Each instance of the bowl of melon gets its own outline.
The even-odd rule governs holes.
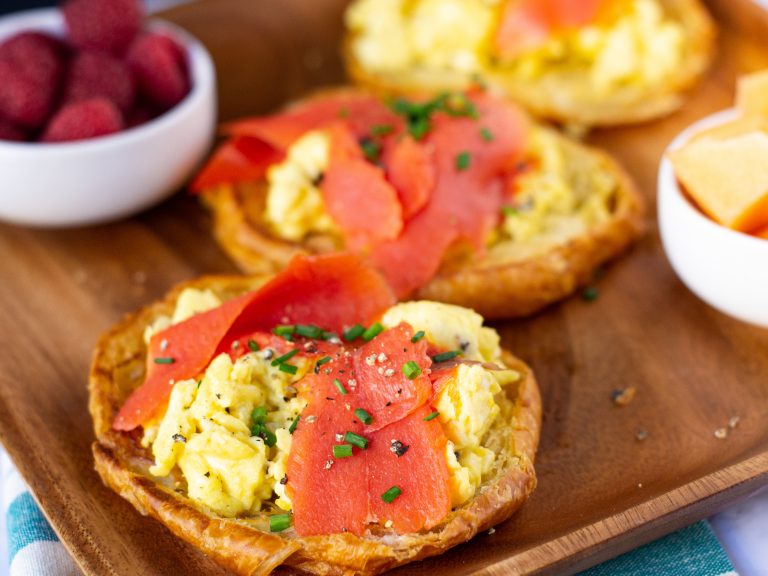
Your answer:
[[[210,56],[201,43],[180,28],[160,20],[145,20],[141,0],[67,0],[60,8],[29,11],[0,18],[0,190],[0,220],[35,226],[73,226],[101,223],[128,216],[159,202],[179,189],[206,154],[213,140],[216,120],[215,72]]]
[[[661,237],[668,258],[678,276],[696,295],[718,310],[743,321],[768,328],[768,184],[768,71],[743,78],[739,81],[736,106],[702,119],[680,134],[670,145],[661,162],[658,183],[658,214]]]

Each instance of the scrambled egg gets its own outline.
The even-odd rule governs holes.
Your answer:
[[[292,437],[288,428],[306,404],[296,396],[294,385],[313,366],[311,361],[295,358],[290,362],[300,368],[294,376],[271,366],[272,351],[248,352],[233,363],[227,353],[215,357],[199,381],[191,379],[174,384],[166,413],[158,420],[145,426],[144,444],[151,447],[155,462],[149,472],[159,477],[168,476],[177,466],[185,478],[189,497],[222,516],[234,517],[257,513],[265,501],[272,499],[278,507],[290,512],[292,505],[281,479],[285,478]],[[493,467],[496,454],[482,445],[484,438],[500,411],[495,399],[503,385],[520,377],[513,370],[488,370],[480,362],[500,362],[499,336],[494,330],[482,326],[482,318],[471,310],[433,302],[412,302],[397,305],[386,312],[381,321],[390,328],[404,321],[425,332],[425,337],[438,348],[464,349],[463,358],[478,362],[473,364],[458,364],[448,376],[433,404],[448,439],[446,458],[450,473],[452,504],[457,506],[470,499]],[[151,328],[155,331],[191,314],[217,305],[218,300],[212,293],[188,289],[181,296],[173,318],[160,318]],[[251,431],[253,410],[259,407],[266,407],[266,426],[276,437],[276,444],[270,447]]]
[[[496,69],[499,64],[492,61],[492,40],[502,4],[501,0],[356,0],[346,12],[346,25],[356,35],[351,48],[359,62],[367,69],[378,72],[397,72],[412,68],[478,73]],[[675,74],[684,54],[684,33],[680,25],[666,17],[659,0],[628,0],[620,5],[611,18],[552,38],[545,45],[500,64],[510,73],[526,78],[532,78],[553,70],[587,70],[590,81],[598,91],[608,92],[617,86],[626,84],[653,85]]]
[[[457,506],[469,500],[493,467],[496,453],[482,446],[483,439],[501,410],[494,397],[502,391],[501,385],[518,380],[519,374],[512,370],[489,370],[480,363],[457,365],[446,379],[433,404],[448,439],[446,453],[451,483],[452,506]],[[472,361],[500,363],[501,352],[498,335],[495,330],[482,326],[483,318],[472,310],[453,305],[426,301],[397,304],[384,314],[381,322],[386,327],[392,327],[403,321],[410,323],[417,330],[423,330],[427,339],[439,348],[464,351],[461,358]]]
[[[167,476],[177,465],[186,479],[188,493],[191,498],[223,516],[231,517],[260,511],[263,501],[276,495],[275,505],[289,511],[291,503],[280,480],[285,476],[291,438],[288,427],[305,406],[304,401],[296,397],[291,385],[303,377],[310,367],[308,362],[297,359],[291,362],[299,368],[294,376],[271,366],[272,350],[247,353],[233,363],[227,354],[221,354],[212,361],[200,381],[186,380],[174,385],[166,412],[159,421],[146,425],[143,444],[152,447],[155,464],[149,471],[158,477]],[[220,304],[219,299],[209,291],[186,289],[181,294],[172,318],[162,317],[150,327],[145,337],[162,328]],[[256,407],[265,407],[267,411],[266,427],[276,435],[276,446],[268,447],[262,438],[251,434],[252,414]]]
[[[558,137],[545,130],[536,130],[531,133],[528,144],[528,153],[532,167],[517,178],[514,205],[504,211],[502,223],[494,233],[487,259],[489,263],[500,261],[507,262],[532,256],[557,244],[562,244],[609,219],[611,214],[611,201],[619,185],[614,176],[601,165],[599,157],[566,150]]]
[[[336,230],[334,222],[325,210],[319,184],[329,162],[330,139],[327,133],[317,130],[306,133],[291,146],[284,161],[269,168],[267,173],[268,189],[266,201],[265,219],[277,236],[290,241],[300,241],[313,232],[322,233]]]

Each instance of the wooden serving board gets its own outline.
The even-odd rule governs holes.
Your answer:
[[[543,433],[537,465],[540,484],[532,499],[513,519],[442,556],[397,571],[401,574],[445,574],[569,573],[621,553],[710,514],[768,482],[768,332],[729,319],[700,302],[679,282],[666,261],[653,220],[647,238],[596,282],[601,297],[591,303],[575,297],[527,321],[499,324],[505,346],[532,364],[541,383],[545,409]],[[99,334],[126,313],[158,297],[177,282],[204,273],[235,271],[211,239],[209,218],[193,199],[181,194],[152,211],[114,225],[48,232],[0,224],[0,437],[36,495],[52,525],[87,574],[131,576],[138,574],[225,574],[218,567],[103,487],[93,468],[90,447],[93,438],[87,406],[86,380],[91,351]],[[342,81],[342,70],[337,54],[343,0],[315,1],[213,0],[180,7],[167,15],[199,36],[210,48],[218,64],[222,119],[267,111],[317,85]],[[721,27],[719,57],[707,80],[693,93],[684,110],[666,120],[635,128],[598,132],[591,138],[623,160],[653,205],[657,164],[665,144],[681,129],[703,115],[730,105],[736,75],[768,66],[768,18],[747,0],[710,0]],[[623,409],[612,404],[611,391],[635,385],[638,397]],[[741,420],[724,440],[713,435],[736,415]],[[646,440],[637,440],[638,431],[648,432]]]

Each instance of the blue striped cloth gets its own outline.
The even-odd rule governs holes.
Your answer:
[[[81,573],[45,519],[6,453],[0,447],[0,469],[2,473],[2,503],[8,538],[7,544],[9,567],[7,573],[5,566],[0,567],[0,576],[80,576]],[[700,522],[682,530],[582,573],[583,576],[738,576],[707,522]]]

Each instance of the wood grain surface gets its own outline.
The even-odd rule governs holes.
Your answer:
[[[546,413],[537,467],[540,481],[532,500],[511,520],[440,557],[398,570],[399,574],[445,574],[570,573],[648,541],[712,513],[768,482],[768,332],[727,318],[695,298],[674,275],[664,255],[653,223],[649,234],[627,257],[609,268],[596,283],[601,295],[594,303],[575,297],[528,320],[498,325],[505,346],[532,364],[541,383]],[[26,478],[58,534],[88,575],[225,574],[222,570],[102,486],[93,469],[86,386],[90,353],[99,334],[126,313],[160,296],[175,283],[200,274],[235,271],[210,237],[210,221],[194,199],[182,194],[138,217],[111,225],[51,232],[0,224],[0,438]],[[211,0],[177,8],[167,16],[190,30],[209,46],[219,67],[221,119],[269,110],[311,88],[343,80],[337,53],[343,1]],[[710,0],[721,27],[718,61],[702,86],[695,90],[683,111],[665,120],[635,128],[597,132],[591,138],[623,160],[653,204],[657,163],[668,140],[692,121],[731,104],[736,75],[768,66],[768,19],[747,0]],[[637,388],[637,398],[621,409],[611,402],[611,391],[629,386]],[[713,435],[737,415],[741,420],[724,440]]]

